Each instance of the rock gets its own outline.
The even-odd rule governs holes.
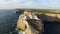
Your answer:
[[[24,34],[42,34],[43,30],[43,25],[41,21],[42,20],[32,19],[22,19],[22,18],[24,15],[22,13],[21,17],[20,15],[17,23],[17,30],[22,30],[22,31],[26,33]]]

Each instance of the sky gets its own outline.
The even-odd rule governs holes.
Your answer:
[[[0,0],[0,9],[9,9],[22,8],[27,8],[40,9],[60,9],[60,0]]]

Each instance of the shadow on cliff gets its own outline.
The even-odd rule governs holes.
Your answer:
[[[43,14],[37,14],[38,18],[41,20],[44,25],[44,34],[60,34],[60,19],[58,18],[56,17],[58,16],[54,17]]]

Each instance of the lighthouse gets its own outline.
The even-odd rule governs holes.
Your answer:
[[[27,12],[24,12],[25,15],[27,19],[38,19],[37,15],[35,13],[26,11]]]

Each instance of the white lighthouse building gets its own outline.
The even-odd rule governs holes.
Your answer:
[[[25,11],[24,14],[27,20],[28,19],[38,19],[37,15],[35,13],[27,11]]]

